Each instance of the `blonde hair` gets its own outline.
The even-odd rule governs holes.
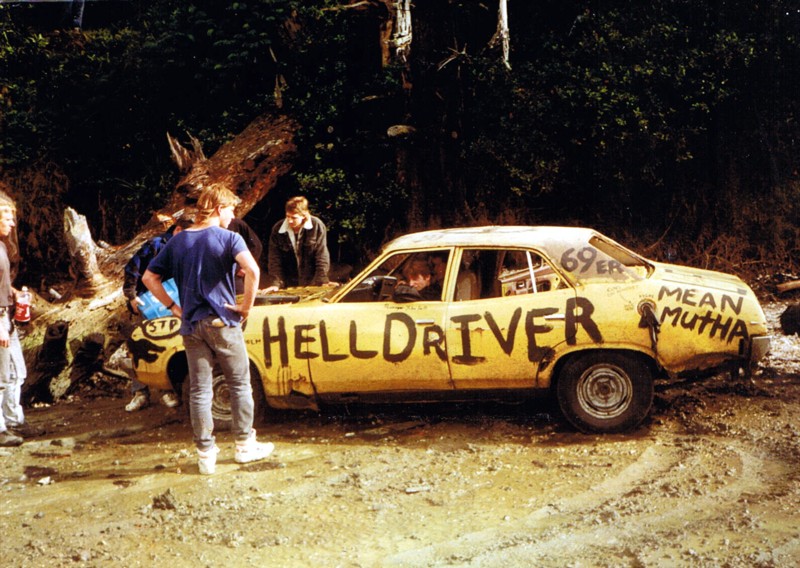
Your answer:
[[[286,203],[285,207],[285,211],[287,214],[294,213],[299,213],[305,215],[309,214],[308,201],[304,196],[296,196],[289,199]]]
[[[6,245],[8,257],[13,266],[20,262],[20,253],[16,228],[14,228],[8,236],[1,239]],[[17,208],[15,202],[6,191],[0,190],[0,215],[7,213],[11,213],[14,218],[16,224]],[[16,271],[16,267],[12,267],[12,275]]]
[[[197,211],[195,221],[198,224],[203,222],[215,214],[216,209],[219,207],[237,206],[241,201],[232,191],[222,184],[213,184],[202,190],[197,200]]]
[[[16,205],[13,199],[4,191],[0,190],[0,212],[4,212],[9,211],[16,216]]]

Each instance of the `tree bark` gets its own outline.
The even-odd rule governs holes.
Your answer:
[[[411,49],[412,35],[411,0],[383,0],[390,16],[382,19],[381,34],[382,62],[384,67],[394,62],[406,63]]]
[[[91,236],[85,216],[79,214],[69,206],[64,212],[64,225],[65,237],[71,261],[71,269],[76,278],[78,295],[86,297],[94,295],[108,280],[99,272],[96,252],[97,248]]]
[[[510,61],[510,36],[508,20],[507,0],[499,0],[498,13],[498,21],[497,30],[490,43],[490,47],[500,43],[502,50],[502,57],[504,65],[507,69],[511,70]]]

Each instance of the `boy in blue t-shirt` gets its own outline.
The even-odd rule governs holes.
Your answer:
[[[235,439],[235,462],[245,463],[265,458],[274,450],[274,444],[257,442],[253,422],[253,401],[248,357],[241,326],[253,305],[260,273],[258,265],[239,234],[227,230],[239,199],[228,189],[220,185],[212,185],[202,191],[198,199],[195,224],[172,238],[151,262],[143,277],[144,285],[176,316],[181,317],[181,331],[189,369],[190,391],[190,410],[194,439],[198,452],[198,465],[201,474],[214,474],[218,449],[213,435],[212,398],[212,372],[216,362],[223,371],[231,394],[232,429]],[[168,295],[161,282],[175,278],[182,306],[178,306]],[[240,303],[236,302],[235,281],[237,266],[244,274],[244,293]]]

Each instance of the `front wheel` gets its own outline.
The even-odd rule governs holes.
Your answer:
[[[649,412],[652,405],[654,385],[652,373],[648,365],[642,359],[628,354],[611,352],[594,352],[573,357],[564,366],[558,378],[556,389],[557,398],[563,414],[572,425],[584,432],[609,433],[627,431],[639,425]]]

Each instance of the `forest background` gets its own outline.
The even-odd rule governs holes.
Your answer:
[[[746,277],[798,270],[799,144],[800,1],[737,2],[684,0],[622,1],[509,0],[510,50],[507,66],[496,44],[498,3],[494,0],[418,0],[411,5],[413,40],[405,59],[386,60],[382,34],[395,1],[347,0],[103,0],[86,3],[83,31],[60,29],[61,2],[1,2],[0,11],[0,181],[19,201],[19,244],[24,260],[18,282],[42,282],[68,272],[69,262],[63,236],[63,210],[68,205],[87,218],[95,240],[117,245],[129,240],[168,199],[180,174],[170,159],[167,131],[186,142],[195,135],[209,156],[262,113],[289,114],[299,124],[294,168],[245,218],[265,241],[288,196],[303,192],[329,227],[333,260],[359,267],[388,239],[411,230],[482,224],[559,224],[592,226],[653,258],[734,272]]]

